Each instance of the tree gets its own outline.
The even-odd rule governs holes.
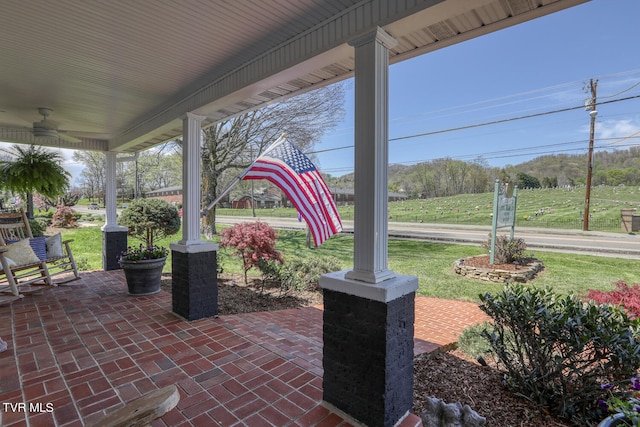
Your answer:
[[[517,178],[517,183],[519,188],[528,189],[532,189],[541,188],[540,181],[535,177],[526,174],[522,172],[519,172],[516,174]]]
[[[545,188],[554,188],[558,187],[558,178],[556,177],[544,177],[542,181],[542,187]]]
[[[225,248],[232,248],[236,250],[232,253],[243,260],[244,280],[246,285],[247,281],[247,272],[252,268],[258,268],[261,262],[278,261],[281,265],[284,261],[280,252],[276,250],[276,244],[277,236],[275,230],[267,224],[262,222],[256,222],[254,223],[241,223],[226,229],[221,234],[220,245]]]
[[[143,197],[146,192],[155,190],[167,187],[180,185],[182,176],[182,165],[181,156],[173,152],[167,152],[168,144],[140,152],[136,160],[122,163],[122,168],[120,178],[123,189],[136,197]]]
[[[181,225],[180,217],[177,209],[166,201],[159,199],[137,199],[130,203],[128,207],[123,210],[119,219],[120,224],[128,227],[128,234],[144,242],[146,247],[149,248],[153,246],[155,241],[177,233],[180,229]]]
[[[41,194],[37,193],[34,194],[34,200],[35,206],[39,209],[48,211],[49,208],[53,208],[59,206],[69,206],[67,207],[75,206],[78,202],[83,196],[82,192],[78,190],[72,190],[54,199],[42,196]]]
[[[447,195],[455,195],[465,193],[465,185],[467,177],[470,171],[470,164],[463,161],[447,158],[444,165],[447,184]]]
[[[430,163],[425,162],[415,165],[414,170],[413,178],[416,182],[422,197],[425,198],[438,196],[438,179],[435,175],[435,168],[430,166]]]
[[[204,131],[202,152],[203,170],[203,203],[207,205],[218,197],[219,193],[240,173],[246,168],[273,142],[283,133],[302,151],[310,149],[326,131],[332,129],[344,115],[344,84],[334,84],[323,88],[228,119],[222,120]],[[215,234],[215,205],[205,220],[207,233]]]
[[[27,194],[27,216],[33,219],[33,192],[37,192],[49,198],[54,198],[64,193],[69,186],[70,173],[61,166],[63,158],[60,154],[54,151],[50,151],[40,146],[30,145],[26,148],[19,145],[14,145],[9,149],[3,151],[12,157],[8,160],[0,160],[0,182],[3,187],[13,192]]]
[[[161,149],[156,150],[146,150],[141,153],[138,161],[139,175],[139,184],[140,186],[138,194],[143,194],[147,191],[151,191],[172,186],[180,185],[182,178],[182,161],[181,156],[174,152],[168,153]]]
[[[84,169],[81,173],[81,187],[85,194],[89,199],[104,197],[105,187],[106,168],[105,165],[105,154],[100,152],[80,151],[75,151],[73,154],[73,160],[84,165]]]
[[[476,194],[486,192],[489,190],[489,186],[490,178],[488,172],[489,166],[478,161],[474,161],[471,166],[469,177],[469,186],[467,192]]]

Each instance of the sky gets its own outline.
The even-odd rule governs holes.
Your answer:
[[[481,159],[491,166],[515,165],[545,154],[585,154],[589,148],[590,113],[583,108],[586,99],[592,97],[588,88],[590,79],[597,80],[597,115],[595,125],[596,160],[598,150],[624,149],[640,142],[640,0],[594,0],[593,1],[392,65],[389,72],[389,162],[407,165],[446,157],[468,161]],[[353,172],[353,84],[351,80],[347,93],[345,118],[315,146],[320,170],[336,177]],[[572,107],[582,107],[566,112],[552,112]],[[528,115],[540,115],[534,118],[517,119]],[[452,130],[462,127],[471,127],[464,130]],[[483,124],[506,120],[498,124]]]

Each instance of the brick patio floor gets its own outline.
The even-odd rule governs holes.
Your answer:
[[[350,426],[350,421],[322,406],[322,307],[309,307],[270,312],[223,316],[190,322],[181,319],[171,313],[171,294],[164,292],[146,297],[132,297],[127,295],[122,271],[86,272],[73,286],[53,288],[0,307],[0,337],[8,343],[8,349],[0,354],[0,406],[1,426],[81,426],[141,395],[169,384],[177,384],[181,396],[177,408],[155,422],[155,426]],[[422,353],[456,341],[457,335],[468,326],[484,320],[484,316],[474,303],[416,297],[415,353]],[[402,426],[416,426],[416,417],[410,417]]]

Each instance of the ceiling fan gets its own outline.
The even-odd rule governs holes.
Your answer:
[[[38,110],[39,114],[43,116],[42,120],[33,123],[32,133],[36,137],[58,137],[67,141],[76,143],[81,142],[81,140],[65,133],[63,130],[59,130],[57,122],[47,119],[53,112],[52,108],[40,107]]]
[[[42,118],[43,119],[37,122],[33,122],[32,127],[28,127],[16,126],[15,124],[1,123],[0,126],[0,137],[3,136],[9,135],[9,139],[16,132],[21,133],[28,132],[37,138],[59,138],[66,141],[74,143],[82,142],[82,140],[66,133],[69,132],[58,128],[58,123],[48,118],[52,115],[53,110],[45,107],[41,107],[37,109]],[[15,122],[22,121],[19,117],[13,116]],[[7,113],[5,109],[0,109],[0,113]]]

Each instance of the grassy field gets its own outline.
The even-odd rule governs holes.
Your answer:
[[[502,285],[481,282],[456,275],[453,270],[453,264],[456,259],[486,253],[482,247],[399,240],[389,240],[389,267],[397,273],[416,276],[420,279],[418,294],[443,298],[478,301],[478,295],[485,292],[498,292]],[[590,289],[608,290],[612,288],[612,283],[618,280],[625,280],[628,284],[640,282],[640,260],[636,260],[536,251],[535,256],[545,264],[546,269],[531,285],[536,286],[550,286],[562,293],[573,292],[582,296]],[[345,270],[353,266],[353,238],[349,236],[334,236],[317,249],[307,249],[305,245],[305,233],[292,231],[280,231],[277,248],[284,253],[285,259],[296,257],[305,259],[320,256],[330,256],[338,258]],[[73,254],[83,267],[91,270],[102,268],[101,249],[102,234],[100,227],[92,226],[62,231],[65,237],[76,239],[72,244]],[[230,255],[230,251],[221,248],[218,260],[226,272],[241,272],[241,261]],[[157,243],[168,247],[170,242],[179,240],[180,233]],[[171,263],[169,258],[165,271],[170,271]],[[130,245],[137,245],[136,241],[130,241]]]
[[[417,200],[411,200],[389,203],[389,211],[390,221],[480,225],[491,225],[493,193],[483,193]],[[582,229],[582,214],[584,207],[585,187],[570,189],[550,189],[520,190],[518,193],[516,226],[553,228]],[[591,190],[590,217],[590,230],[619,232],[620,209],[640,207],[640,189],[633,187],[619,187],[597,186]],[[275,209],[256,209],[256,215],[261,217],[278,216],[295,218],[297,214],[294,208],[279,208]],[[217,209],[218,215],[227,215],[250,216],[252,211],[244,209]],[[353,219],[354,212],[352,206],[339,206],[341,218],[347,220]],[[545,213],[536,216],[536,211]]]

